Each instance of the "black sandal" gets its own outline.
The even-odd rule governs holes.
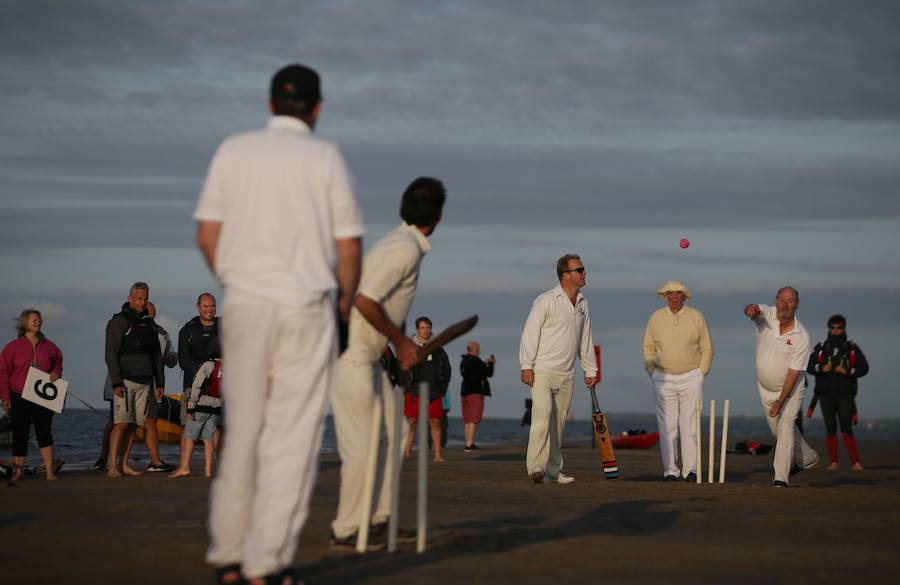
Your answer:
[[[241,565],[236,563],[226,565],[216,568],[215,575],[216,573],[216,579],[215,583],[218,585],[245,585],[247,582],[241,574]],[[236,580],[226,580],[226,577],[236,573],[238,577]]]

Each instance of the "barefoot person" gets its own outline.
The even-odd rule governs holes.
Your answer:
[[[852,419],[859,378],[865,376],[870,369],[866,358],[859,346],[847,338],[846,327],[846,320],[841,314],[831,315],[827,322],[828,332],[827,337],[816,345],[811,354],[807,366],[807,372],[814,376],[816,381],[814,392],[818,400],[826,427],[826,440],[830,463],[827,469],[833,471],[838,469],[838,452],[837,427],[839,422],[845,446],[851,461],[851,468],[856,471],[862,470],[853,429]]]
[[[788,487],[789,476],[818,465],[819,456],[804,440],[795,422],[801,408],[806,387],[805,376],[801,375],[805,369],[810,351],[810,336],[795,315],[799,302],[799,293],[793,287],[787,286],[778,290],[774,306],[751,304],[745,306],[744,314],[756,324],[756,368],[758,392],[769,427],[776,440],[774,463],[775,477],[773,487]]]
[[[451,370],[449,358],[443,348],[439,348],[433,353],[423,356],[421,361],[407,372],[401,372],[401,383],[405,388],[405,413],[409,425],[404,452],[404,457],[409,460],[416,433],[415,431],[419,414],[419,385],[427,382],[429,390],[427,413],[433,450],[433,461],[437,463],[445,462],[441,450],[441,420],[444,415],[443,406],[443,398],[447,391],[451,377]],[[426,345],[433,335],[431,319],[423,316],[416,319],[416,333],[412,338],[413,343],[419,347]]]
[[[533,404],[526,460],[527,473],[535,483],[549,483],[568,484],[574,482],[574,478],[562,473],[563,461],[561,447],[566,418],[571,404],[575,373],[575,360],[580,357],[586,388],[591,389],[596,383],[597,365],[590,325],[590,315],[587,301],[580,291],[586,282],[586,270],[579,255],[567,254],[557,260],[556,269],[559,285],[538,296],[534,302],[523,329],[519,351],[521,381],[530,388]]]
[[[282,68],[272,77],[269,106],[273,114],[265,128],[226,138],[213,157],[194,215],[198,223],[196,242],[223,287],[222,354],[229,370],[223,388],[226,439],[210,496],[209,528],[211,542],[205,560],[215,567],[220,583],[268,583],[294,583],[290,570],[316,478],[319,451],[337,347],[335,313],[347,321],[359,277],[363,223],[348,171],[338,146],[312,135],[322,108],[319,74],[299,63]]]
[[[136,476],[142,473],[130,467],[124,452],[119,466],[119,453],[131,439],[136,426],[146,426],[147,420],[156,418],[157,402],[164,395],[164,368],[157,329],[147,307],[150,286],[143,282],[136,282],[130,288],[127,302],[122,306],[122,310],[111,318],[107,324],[105,349],[106,365],[113,392],[113,428],[110,434],[108,476],[115,478],[123,475]]]
[[[180,463],[178,468],[168,477],[175,478],[190,476],[190,461],[196,441],[202,440],[204,448],[204,476],[208,478],[212,477],[212,466],[215,447],[215,433],[220,423],[222,407],[221,391],[222,373],[221,359],[215,359],[203,363],[199,368],[189,392],[184,398],[186,405],[186,420],[182,437]]]
[[[400,213],[403,223],[379,240],[366,254],[359,288],[350,317],[348,346],[338,361],[332,397],[332,408],[341,464],[339,502],[335,519],[331,523],[330,548],[354,550],[364,498],[374,497],[363,489],[368,459],[373,410],[377,402],[381,402],[387,441],[379,453],[369,545],[370,549],[384,548],[389,517],[393,472],[388,453],[404,440],[402,426],[400,436],[393,436],[396,396],[392,381],[394,354],[385,348],[388,339],[395,345],[398,369],[408,369],[420,359],[415,344],[403,333],[402,328],[415,296],[421,262],[431,248],[427,238],[433,234],[441,218],[446,192],[442,182],[432,178],[418,178],[411,183],[402,196]],[[404,532],[399,533],[400,541],[410,536]]]
[[[63,357],[59,348],[44,336],[41,330],[43,323],[41,313],[35,309],[25,309],[16,321],[17,338],[6,345],[0,354],[0,398],[4,412],[9,414],[13,432],[13,445],[14,473],[10,481],[16,481],[23,476],[30,424],[34,424],[37,442],[48,480],[57,480],[53,454],[53,439],[51,431],[53,411],[26,400],[21,397],[29,370],[31,366],[49,374],[49,379],[52,383],[62,375]]]

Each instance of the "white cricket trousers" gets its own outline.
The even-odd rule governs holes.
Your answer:
[[[304,307],[289,307],[255,297],[226,292],[222,309],[223,389],[226,436],[220,465],[211,489],[209,527],[211,541],[206,560],[215,567],[240,562],[244,576],[256,577],[277,572],[290,565],[296,550],[300,531],[308,515],[308,505],[318,469],[318,455],[336,351],[335,312],[330,297]]]
[[[400,422],[401,435],[395,439],[393,430],[395,413],[403,414],[402,388],[393,388],[386,373],[379,362],[354,362],[346,351],[338,361],[332,393],[332,409],[341,464],[339,501],[336,518],[332,521],[332,530],[337,538],[345,538],[356,533],[360,525],[361,508],[365,497],[373,498],[373,494],[364,494],[364,485],[370,447],[372,412],[376,402],[381,402],[383,406],[376,478],[373,491],[375,499],[370,519],[371,523],[381,523],[388,520],[390,513],[390,499],[393,477],[390,452],[405,443],[407,427],[406,420]]]
[[[795,421],[801,409],[806,387],[802,375],[776,418],[769,416],[769,411],[780,395],[780,391],[769,391],[758,382],[758,389],[764,414],[771,432],[776,438],[774,461],[775,480],[789,483],[789,474],[794,463],[805,468],[813,466],[819,461],[819,455],[804,440]]]
[[[673,475],[677,477],[685,477],[692,472],[696,473],[697,454],[696,449],[696,400],[703,400],[703,384],[704,376],[698,368],[681,374],[671,374],[655,369],[651,376],[653,382],[656,414],[660,436],[660,449],[664,476]],[[680,447],[681,471],[676,464],[676,456]]]
[[[572,399],[575,372],[555,373],[534,371],[534,384],[531,389],[532,405],[532,415],[526,459],[526,467],[529,474],[539,469],[552,478],[556,478],[563,466],[561,447],[566,420]]]

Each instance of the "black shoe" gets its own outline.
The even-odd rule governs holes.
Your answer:
[[[146,469],[147,472],[170,472],[175,470],[176,466],[171,464],[166,463],[163,461],[161,459],[159,464],[150,464]]]
[[[537,470],[532,471],[529,476],[535,484],[543,484],[544,475],[544,471],[539,469],[535,469]]]
[[[674,475],[666,475],[663,480],[665,482],[675,482],[680,481],[678,477]]]
[[[778,488],[785,488],[789,487],[787,483],[783,481],[778,480],[774,480],[772,486]]]
[[[695,472],[691,472],[684,478],[686,482],[691,482],[696,483],[697,481],[697,476]]]
[[[372,524],[370,528],[370,535],[377,541],[387,541],[388,529],[388,522],[380,522],[382,523]],[[409,544],[417,541],[417,533],[413,530],[403,529],[398,527],[397,536],[397,544]]]
[[[349,551],[356,551],[357,537],[357,533],[355,532],[348,536],[343,538],[338,538],[332,530],[329,540],[329,548],[336,550]],[[376,539],[370,530],[369,537],[367,543],[367,551],[377,551],[385,548],[385,543],[383,539]]]
[[[95,471],[102,471],[106,469],[106,459],[102,458],[98,458],[95,463],[91,466],[90,470]]]
[[[469,452],[479,450],[479,448],[473,442],[473,444],[465,446],[464,449],[465,452]]]

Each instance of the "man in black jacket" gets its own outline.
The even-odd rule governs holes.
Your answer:
[[[127,444],[136,426],[145,426],[147,419],[156,419],[157,401],[163,396],[165,383],[163,361],[156,326],[147,309],[149,286],[143,282],[136,282],[131,287],[127,301],[122,307],[122,311],[114,315],[109,321],[106,328],[105,359],[113,392],[113,427],[110,439],[110,458],[108,472],[109,477],[120,477],[124,475],[141,475],[130,466],[123,456],[120,467],[118,459],[120,445]]]
[[[432,353],[425,355],[420,362],[407,372],[400,372],[401,384],[405,389],[405,412],[409,425],[404,455],[407,459],[411,457],[411,451],[415,436],[416,425],[419,414],[419,385],[427,382],[429,390],[428,416],[432,443],[434,450],[433,461],[440,463],[445,461],[441,453],[441,419],[443,415],[442,400],[448,389],[451,376],[451,368],[448,356],[442,347]],[[425,346],[432,336],[432,321],[427,317],[419,317],[416,321],[416,333],[411,340],[419,347]]]
[[[197,302],[198,315],[193,318],[182,327],[179,333],[178,356],[178,362],[184,373],[182,387],[186,392],[191,388],[198,369],[204,362],[221,357],[219,338],[219,319],[216,315],[217,306],[215,297],[210,292],[205,292],[199,295]]]
[[[828,319],[828,337],[817,344],[810,355],[807,372],[815,376],[816,380],[814,393],[820,405],[826,426],[826,440],[831,462],[827,469],[833,471],[838,469],[837,425],[839,422],[846,449],[851,460],[853,470],[862,470],[851,422],[858,387],[857,379],[867,374],[869,369],[868,363],[861,349],[852,341],[846,338],[846,319],[837,313]]]
[[[484,407],[484,397],[491,395],[488,379],[494,372],[495,357],[491,355],[486,361],[479,358],[480,346],[476,341],[470,341],[467,345],[467,354],[463,355],[460,365],[460,373],[462,377],[461,399],[465,438],[465,451],[469,452],[479,449],[474,443],[474,436],[478,425],[482,418]]]

